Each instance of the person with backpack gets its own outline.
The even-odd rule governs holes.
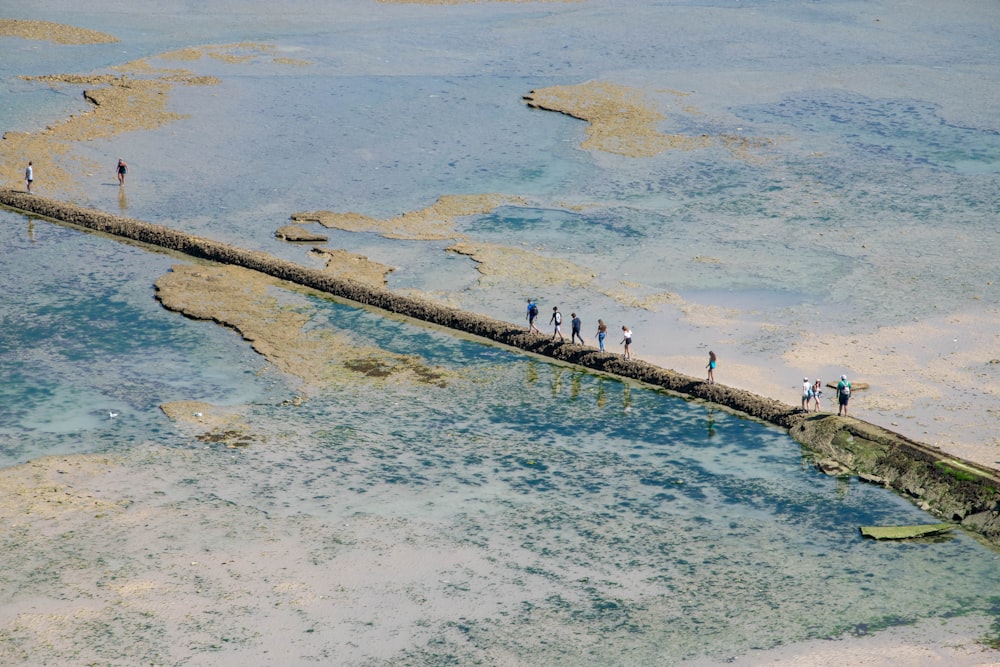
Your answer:
[[[554,324],[554,332],[552,338],[554,340],[558,334],[558,336],[561,342],[564,342],[564,337],[561,331],[562,316],[556,305],[553,309],[553,313],[551,318],[549,324]]]
[[[848,380],[846,375],[842,375],[840,381],[837,386],[838,404],[839,402],[838,416],[848,416],[848,404],[851,393],[851,384]]]
[[[529,298],[527,301],[527,307],[526,318],[529,322],[528,331],[531,332],[540,333],[540,331],[535,324],[535,320],[539,313],[538,307],[534,300]]]

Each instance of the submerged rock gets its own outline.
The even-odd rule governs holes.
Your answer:
[[[871,537],[877,540],[890,539],[910,539],[941,534],[950,531],[955,527],[951,524],[931,524],[927,525],[895,526],[864,526],[860,527],[861,534],[866,537]]]
[[[328,241],[328,237],[324,235],[309,231],[303,227],[296,225],[285,225],[275,231],[275,236],[280,239],[290,242],[315,242],[324,243]]]

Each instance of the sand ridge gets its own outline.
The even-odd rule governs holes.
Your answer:
[[[590,81],[583,84],[554,86],[533,90],[522,98],[529,107],[562,113],[587,122],[586,139],[580,147],[637,158],[648,157],[670,150],[690,151],[720,145],[736,156],[747,158],[770,144],[770,140],[728,135],[713,137],[707,135],[664,134],[656,128],[667,119],[648,98],[646,94],[637,89],[606,81]],[[678,98],[686,95],[680,91],[666,91]],[[694,113],[693,108],[685,107],[684,113]]]
[[[537,250],[476,240],[468,233],[458,231],[458,218],[486,214],[502,206],[520,206],[528,203],[520,196],[489,193],[472,195],[442,195],[432,206],[387,218],[377,218],[355,212],[338,212],[327,210],[292,213],[289,219],[296,223],[318,223],[324,227],[355,233],[375,233],[387,239],[430,241],[437,240],[455,240],[444,250],[469,257],[473,261],[483,283],[504,281],[521,286],[560,285],[591,290],[609,297],[626,306],[656,311],[663,304],[677,304],[681,302],[677,294],[666,292],[652,293],[641,284],[625,280],[612,281],[610,287],[591,270],[563,258],[550,256]],[[352,264],[360,270],[364,263],[353,257],[349,262],[343,262],[339,269],[347,277],[369,281],[373,277],[350,273]],[[420,294],[433,299],[433,295]]]
[[[419,356],[393,353],[371,344],[360,344],[351,332],[337,329],[327,322],[325,327],[307,327],[313,316],[312,309],[289,288],[300,289],[253,271],[233,266],[178,265],[155,282],[157,299],[167,308],[195,319],[211,320],[235,330],[260,354],[282,371],[302,381],[304,393],[354,384],[362,380],[373,382],[389,381],[443,384],[455,375],[440,368],[424,365]]]
[[[19,37],[25,39],[47,41],[59,44],[73,44],[78,45],[115,43],[120,41],[117,37],[97,31],[64,24],[45,21],[32,20],[0,19],[0,37]]]

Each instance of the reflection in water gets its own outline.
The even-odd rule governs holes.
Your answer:
[[[34,219],[29,218],[28,222],[27,231],[29,240],[33,243],[35,242],[34,229]]]
[[[585,374],[582,370],[574,370],[571,375],[571,400],[575,400],[579,397],[581,390],[581,380]]]
[[[708,437],[711,438],[715,435],[715,424],[714,411],[711,406],[706,406],[707,420],[708,433]]]
[[[550,384],[553,398],[557,397],[561,389],[562,381],[562,376],[564,369],[560,367],[556,367],[553,372]]]
[[[530,385],[535,383],[539,380],[538,366],[537,362],[533,359],[529,358],[526,364],[526,384]]]
[[[120,187],[119,188],[118,203],[120,211],[124,213],[128,207],[128,202],[124,186]]]
[[[597,404],[598,408],[602,408],[606,406],[607,399],[605,387],[605,380],[602,378],[598,378],[596,391],[597,393]]]
[[[626,383],[622,385],[623,387],[623,412],[630,412],[632,408],[631,389],[629,384]]]

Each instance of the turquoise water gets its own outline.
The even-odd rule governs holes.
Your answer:
[[[45,454],[97,451],[138,442],[149,433],[165,435],[170,429],[158,405],[177,400],[200,400],[221,404],[242,403],[266,397],[266,386],[252,378],[264,367],[263,361],[243,344],[236,333],[213,325],[192,326],[179,316],[166,312],[152,297],[152,283],[178,259],[4,211],[0,218],[0,242],[4,249],[3,293],[3,326],[0,330],[0,366],[4,379],[0,391],[0,460],[5,466]],[[110,411],[120,415],[112,421]]]
[[[82,48],[0,40],[0,127],[36,129],[82,109],[77,89],[55,91],[15,79],[18,74],[89,72],[186,46],[258,40],[308,64],[155,61],[221,78],[219,86],[173,89],[170,105],[191,117],[151,132],[137,132],[76,147],[77,154],[109,166],[105,174],[78,173],[84,203],[306,263],[303,247],[279,243],[272,234],[294,212],[324,209],[387,217],[429,206],[441,195],[495,192],[523,196],[527,203],[458,221],[459,230],[474,240],[529,248],[589,268],[600,286],[635,280],[641,293],[669,291],[726,308],[750,302],[770,321],[808,320],[816,331],[835,330],[844,321],[891,325],[952,308],[997,306],[997,293],[981,287],[996,278],[1000,137],[996,126],[997,48],[995,10],[977,3],[956,3],[943,18],[931,2],[915,6],[843,2],[808,5],[761,3],[500,3],[447,7],[358,2],[242,4],[239,12],[214,1],[124,13],[114,3],[90,2],[85,10],[52,2],[18,8],[18,17],[70,23],[116,34],[122,43]],[[230,471],[225,497],[239,506],[334,524],[361,516],[434,527],[436,539],[489,565],[445,592],[477,610],[459,618],[421,619],[431,638],[395,655],[402,664],[467,664],[503,644],[524,664],[619,664],[623,654],[645,664],[734,657],[761,648],[965,614],[998,618],[998,555],[962,533],[941,541],[882,545],[859,538],[858,525],[931,521],[931,517],[883,489],[818,474],[786,433],[706,406],[317,299],[298,297],[316,325],[453,371],[446,386],[359,382],[321,393],[293,411],[282,403],[296,392],[232,331],[165,312],[152,297],[152,284],[178,259],[1,211],[0,464],[10,466],[42,455],[123,450],[150,444],[205,449],[170,425],[158,405],[180,399],[247,407],[258,440]],[[627,316],[651,351],[670,353],[670,336],[655,334],[656,314],[628,309],[589,287],[480,282],[470,261],[442,251],[448,242],[391,241],[371,235],[329,231],[331,244],[396,266],[390,286],[451,293],[459,306],[520,322],[523,291],[587,304],[610,322]],[[767,139],[750,160],[719,147],[640,159],[582,151],[582,122],[526,108],[520,98],[535,88],[608,80],[645,90],[667,110],[662,131]],[[132,165],[124,206],[111,172],[118,154]]]

